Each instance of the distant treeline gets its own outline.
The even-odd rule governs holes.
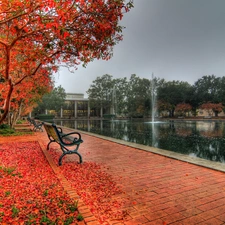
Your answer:
[[[190,113],[195,116],[198,114],[198,109],[204,109],[214,113],[215,117],[224,109],[225,103],[225,77],[217,77],[214,75],[206,75],[199,79],[192,85],[187,82],[177,80],[167,81],[164,79],[155,78],[151,79],[141,78],[134,74],[130,75],[130,79],[125,78],[118,78],[114,79],[112,75],[105,74],[105,75],[96,78],[90,86],[87,92],[91,106],[96,108],[100,108],[102,107],[105,113],[109,113],[109,109],[113,107],[117,115],[132,117],[139,117],[150,116],[154,108],[152,107],[154,97],[155,101],[154,107],[157,108],[157,115],[167,112],[165,115],[172,117],[174,116],[174,112],[179,115],[186,115]]]

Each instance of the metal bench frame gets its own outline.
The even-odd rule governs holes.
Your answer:
[[[42,125],[43,127],[43,122],[36,122],[35,120],[28,117],[27,119],[30,124],[31,125],[35,126],[33,127],[33,131],[37,131],[38,130],[43,132]]]
[[[49,140],[50,140],[47,146],[47,150],[49,150],[49,147],[52,142],[55,142],[60,145],[61,149],[63,153],[60,157],[58,163],[60,167],[62,164],[62,159],[65,155],[70,154],[77,154],[79,157],[79,162],[82,163],[82,157],[80,153],[78,151],[80,144],[83,143],[80,133],[76,132],[72,132],[65,134],[63,133],[62,128],[58,127],[54,124],[48,124],[44,123],[44,127],[47,133]],[[74,147],[75,145],[75,149],[69,149],[69,147]],[[71,135],[75,135],[75,137],[73,136]]]

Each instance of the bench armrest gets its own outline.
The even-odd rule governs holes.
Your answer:
[[[75,137],[75,139],[81,139],[81,137],[80,133],[76,132],[69,132],[71,133],[64,134],[61,136],[62,138],[68,136],[75,134],[78,135],[79,138]]]
[[[61,127],[57,127],[57,129],[60,133],[64,133],[63,132]]]
[[[62,141],[64,138],[68,139],[73,143],[82,143],[83,141],[81,138],[81,137],[80,133],[76,132],[70,132],[72,133],[63,134],[61,137]],[[75,135],[73,134],[78,135],[78,137],[74,137],[70,135]]]

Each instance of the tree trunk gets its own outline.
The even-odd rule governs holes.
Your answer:
[[[5,103],[3,108],[4,112],[1,114],[0,120],[0,124],[2,124],[6,118],[9,112],[10,108],[10,103],[11,97],[14,87],[10,79],[9,82],[9,89],[8,94],[5,100]]]

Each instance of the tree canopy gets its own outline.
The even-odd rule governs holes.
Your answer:
[[[137,117],[150,116],[153,109],[155,111],[153,107],[151,95],[154,91],[156,100],[155,107],[157,108],[158,114],[162,113],[165,115],[169,112],[169,116],[173,117],[175,110],[178,115],[183,116],[190,112],[195,116],[198,112],[197,108],[212,112],[216,115],[224,110],[225,102],[225,77],[216,77],[213,75],[204,76],[196,81],[193,85],[183,81],[167,81],[163,79],[156,78],[148,79],[139,77],[133,73],[128,81],[126,78],[114,79],[112,75],[103,75],[102,77],[98,77],[92,84],[88,91],[89,99],[91,102],[94,98],[96,103],[92,106],[101,106],[99,99],[97,97],[99,94],[99,98],[104,95],[102,92],[108,93],[111,88],[116,86],[116,99],[117,107],[121,109],[118,110],[118,114],[126,116]],[[105,99],[105,103],[104,106],[110,107],[113,101]],[[109,81],[105,82],[107,77]]]
[[[57,87],[56,87],[49,93],[44,94],[42,98],[39,102],[37,107],[34,109],[34,113],[43,114],[45,113],[45,110],[54,110],[57,112],[59,112],[62,107],[64,107],[65,103],[66,95],[65,89],[61,86]]]
[[[55,1],[57,0],[38,0],[34,1],[18,0],[3,0],[0,4],[0,91],[7,86],[8,88],[5,95],[0,97],[5,99],[0,106],[2,111],[0,122],[1,124],[9,112],[12,94],[15,87],[21,83],[28,77],[32,77],[41,70],[45,70],[46,75],[51,71],[56,71],[58,65],[62,64],[74,67],[81,63],[84,65],[93,60],[94,58],[108,60],[112,55],[113,46],[122,40],[122,26],[118,23],[122,18],[124,13],[129,11],[132,6],[132,1],[118,0],[97,0],[93,1],[77,0]]]

